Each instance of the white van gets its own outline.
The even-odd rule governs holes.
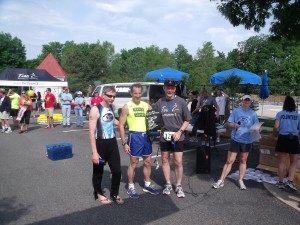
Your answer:
[[[93,92],[92,95],[96,90],[101,96],[104,85],[105,86],[114,86],[116,90],[116,98],[114,102],[115,114],[116,117],[119,117],[119,112],[120,114],[121,110],[125,103],[129,102],[132,98],[130,94],[130,88],[134,83],[108,83],[110,84],[105,84],[97,86]],[[164,96],[163,84],[161,83],[149,82],[135,82],[135,83],[139,83],[141,84],[143,89],[142,93],[142,97],[141,100],[149,103],[152,101],[156,102],[157,100],[163,96]],[[86,102],[86,118],[88,119],[89,115],[89,111],[91,108],[90,103],[90,99],[92,98],[89,98]]]

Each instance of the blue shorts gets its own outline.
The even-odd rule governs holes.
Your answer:
[[[152,145],[149,136],[144,132],[129,132],[127,144],[129,145],[131,152],[132,153],[130,153],[132,157],[137,157],[150,156],[152,153]]]

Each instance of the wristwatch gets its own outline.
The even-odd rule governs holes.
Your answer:
[[[128,143],[124,142],[123,141],[122,146],[124,146]]]

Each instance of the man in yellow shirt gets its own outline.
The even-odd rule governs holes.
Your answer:
[[[16,119],[18,115],[19,110],[20,108],[18,103],[20,96],[20,95],[16,93],[15,89],[9,89],[8,94],[9,97],[11,101],[11,106],[10,117],[11,115],[13,119],[14,129],[17,129],[18,127],[18,121]]]
[[[142,88],[141,84],[133,84],[130,89],[132,100],[123,106],[122,111],[120,118],[120,122],[119,129],[123,147],[125,152],[130,155],[130,163],[127,171],[128,177],[128,190],[127,192],[131,198],[137,199],[140,196],[135,192],[134,181],[135,170],[138,164],[140,158],[142,157],[144,162],[144,170],[143,168],[145,183],[143,190],[145,192],[156,195],[160,193],[151,185],[150,174],[151,176],[151,162],[152,146],[149,138],[146,132],[146,111],[152,108],[148,103],[141,101],[142,93]],[[129,129],[128,139],[126,143],[125,139],[125,132],[124,128],[126,121]]]

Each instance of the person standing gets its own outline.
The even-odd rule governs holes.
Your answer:
[[[101,103],[103,99],[102,99],[101,95],[100,97],[98,91],[95,91],[91,100],[91,106],[96,106],[96,105]]]
[[[74,101],[75,107],[74,107],[76,118],[76,126],[79,127],[83,127],[83,116],[82,118],[83,113],[83,109],[82,109],[84,102],[84,100],[82,96],[82,92],[80,91],[76,92],[77,96]]]
[[[9,114],[11,110],[11,103],[10,99],[6,94],[5,90],[1,88],[0,91],[0,117],[2,124],[2,133],[11,133],[12,131],[9,122]]]
[[[296,107],[294,99],[290,96],[286,96],[283,106],[283,110],[277,113],[275,122],[273,132],[276,136],[278,133],[278,138],[275,150],[278,154],[278,171],[279,181],[277,185],[281,190],[286,186],[292,190],[297,191],[297,189],[293,181],[297,165],[297,154],[300,154],[299,147],[299,139],[298,135],[299,133],[300,119],[300,115],[296,111]],[[289,156],[290,161],[290,165],[288,171],[288,179],[284,184],[283,181],[286,174],[286,164],[287,156]]]
[[[61,97],[61,105],[63,117],[63,127],[67,127],[66,126],[70,127],[70,121],[71,105],[73,98],[69,91],[67,87],[65,87]]]
[[[37,100],[36,105],[38,113],[42,112],[41,111],[41,94],[38,90],[37,95]]]
[[[32,104],[32,99],[28,96],[26,96],[26,92],[24,91],[22,91],[22,95],[19,99],[19,103],[20,111],[18,116],[20,121],[21,126],[19,132],[20,134],[25,132],[26,134],[28,131],[28,127],[30,122],[30,118],[33,102]]]
[[[16,129],[18,128],[18,121],[16,119],[18,115],[19,109],[20,109],[19,106],[19,101],[20,95],[15,92],[15,89],[9,89],[8,94],[9,97],[11,101],[11,107],[10,116],[12,116],[13,120],[13,124],[14,124],[13,128]]]
[[[224,186],[224,181],[227,176],[231,170],[233,164],[239,152],[240,154],[239,178],[238,183],[241,190],[246,190],[246,187],[243,181],[247,165],[247,160],[249,153],[252,149],[253,139],[251,134],[249,130],[252,125],[259,122],[256,112],[250,108],[252,101],[252,97],[249,95],[244,95],[242,98],[242,106],[234,110],[230,116],[228,120],[228,126],[232,129],[231,134],[230,150],[228,151],[227,160],[224,166],[220,179],[215,183],[211,186],[216,189],[220,188]]]
[[[47,121],[48,125],[47,124],[46,128],[54,128],[53,124],[54,122],[53,116],[54,112],[54,107],[56,102],[56,98],[55,97],[51,92],[51,88],[47,88],[46,91],[45,100],[44,98],[45,104],[45,112],[47,117]]]
[[[175,167],[175,172],[176,182],[175,191],[178,198],[184,198],[185,194],[182,187],[183,166],[182,162],[183,158],[183,146],[185,137],[184,132],[188,125],[191,118],[191,114],[184,99],[180,97],[175,95],[176,91],[176,84],[174,80],[169,79],[164,81],[164,85],[163,88],[165,93],[165,97],[159,99],[153,107],[156,110],[161,113],[162,116],[163,126],[161,130],[160,146],[162,158],[162,168],[166,183],[163,190],[163,195],[168,195],[172,192],[172,187],[170,177],[170,152],[173,152],[174,163]]]
[[[228,97],[229,96],[225,94],[222,90],[223,89],[219,89],[218,88],[217,93],[216,101],[219,108],[219,117],[218,122],[219,124],[223,124],[224,123],[225,111],[226,104],[226,100]],[[216,142],[220,142],[220,134],[218,134],[217,137]]]
[[[140,197],[136,192],[134,185],[135,170],[139,162],[139,158],[143,158],[144,163],[144,167],[143,169],[145,182],[143,190],[145,192],[156,195],[160,193],[151,184],[150,175],[151,177],[151,163],[152,145],[149,137],[146,132],[146,112],[152,108],[148,103],[141,101],[142,93],[142,88],[141,84],[137,83],[130,86],[130,93],[132,97],[132,100],[124,105],[121,112],[120,121],[120,125],[119,127],[122,144],[125,152],[130,155],[130,163],[127,170],[128,178],[128,190],[127,192],[130,197],[136,199]],[[125,132],[124,128],[126,121],[129,128],[129,132],[127,141],[126,143],[125,136]]]
[[[114,201],[117,204],[123,204],[124,200],[119,196],[119,189],[121,178],[121,174],[120,155],[114,130],[114,125],[119,125],[118,121],[115,118],[112,106],[116,95],[116,89],[112,86],[105,86],[103,89],[103,101],[99,104],[97,106],[93,106],[90,112],[89,121],[89,135],[91,146],[92,153],[93,173],[92,181],[94,189],[94,194],[95,200],[98,199],[103,205],[110,204]],[[103,175],[104,165],[107,162],[110,168],[112,174],[111,179],[111,187],[110,192],[111,200],[107,198],[104,194],[102,190],[101,184]]]

